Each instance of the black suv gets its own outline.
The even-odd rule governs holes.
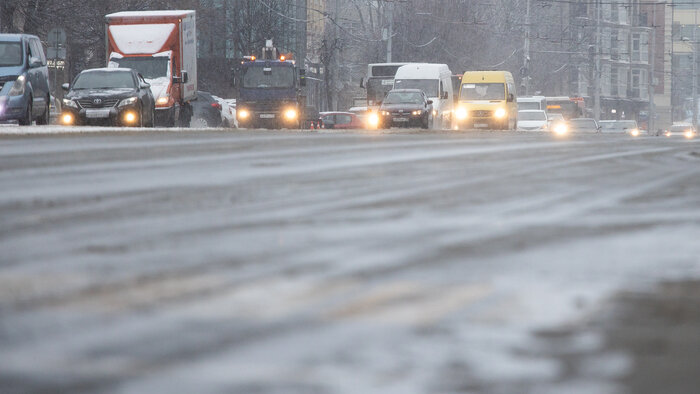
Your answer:
[[[433,120],[433,113],[432,100],[429,100],[424,92],[419,89],[394,89],[387,94],[379,109],[379,128],[402,127],[420,127],[426,129],[432,126]]]
[[[135,70],[123,68],[102,68],[82,71],[74,80],[72,85],[64,84],[63,89],[68,91],[62,103],[63,110],[60,121],[65,125],[77,124],[153,127],[155,110],[155,101],[149,85]]]
[[[48,124],[50,108],[50,100],[48,71],[46,59],[42,45],[38,37],[24,34],[0,34],[0,122],[18,121],[20,125],[30,125],[35,119],[38,124]]]

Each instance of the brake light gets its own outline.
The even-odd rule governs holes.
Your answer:
[[[216,102],[215,103],[211,103],[211,106],[219,110],[222,110],[222,107],[220,103]]]

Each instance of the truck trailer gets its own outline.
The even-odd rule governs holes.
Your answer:
[[[197,98],[197,62],[196,13],[191,10],[174,10],[170,11],[125,11],[106,15],[106,41],[107,67],[131,68],[138,71],[150,85],[156,102],[156,125],[188,127],[193,113],[191,102]]]

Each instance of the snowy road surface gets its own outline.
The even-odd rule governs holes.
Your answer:
[[[700,141],[677,138],[581,135],[559,140],[543,134],[468,132],[376,132],[332,133],[240,131],[125,132],[94,129],[87,133],[10,135],[20,128],[4,128],[0,138],[0,392],[211,393],[611,393],[626,392],[621,379],[635,367],[628,353],[611,349],[599,333],[584,330],[561,345],[562,351],[587,351],[596,356],[576,374],[538,333],[581,325],[598,314],[612,296],[621,290],[645,292],[661,281],[700,278]]]

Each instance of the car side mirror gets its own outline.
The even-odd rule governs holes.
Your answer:
[[[188,83],[189,81],[188,74],[186,71],[182,71],[180,76],[173,76],[172,81],[174,84],[177,83]]]
[[[432,105],[433,103],[433,101],[431,100],[427,100],[427,104],[426,102],[427,105]]]
[[[42,64],[41,59],[40,59],[37,57],[30,57],[29,62],[29,67],[32,68],[36,68],[42,66]]]
[[[514,100],[514,95],[511,93],[510,92],[507,98],[507,102],[513,102]]]
[[[70,87],[69,83],[65,83],[61,85],[62,89],[65,91],[69,91]]]
[[[143,82],[141,83],[140,84],[140,88],[143,89],[149,88],[152,86],[149,83]]]

